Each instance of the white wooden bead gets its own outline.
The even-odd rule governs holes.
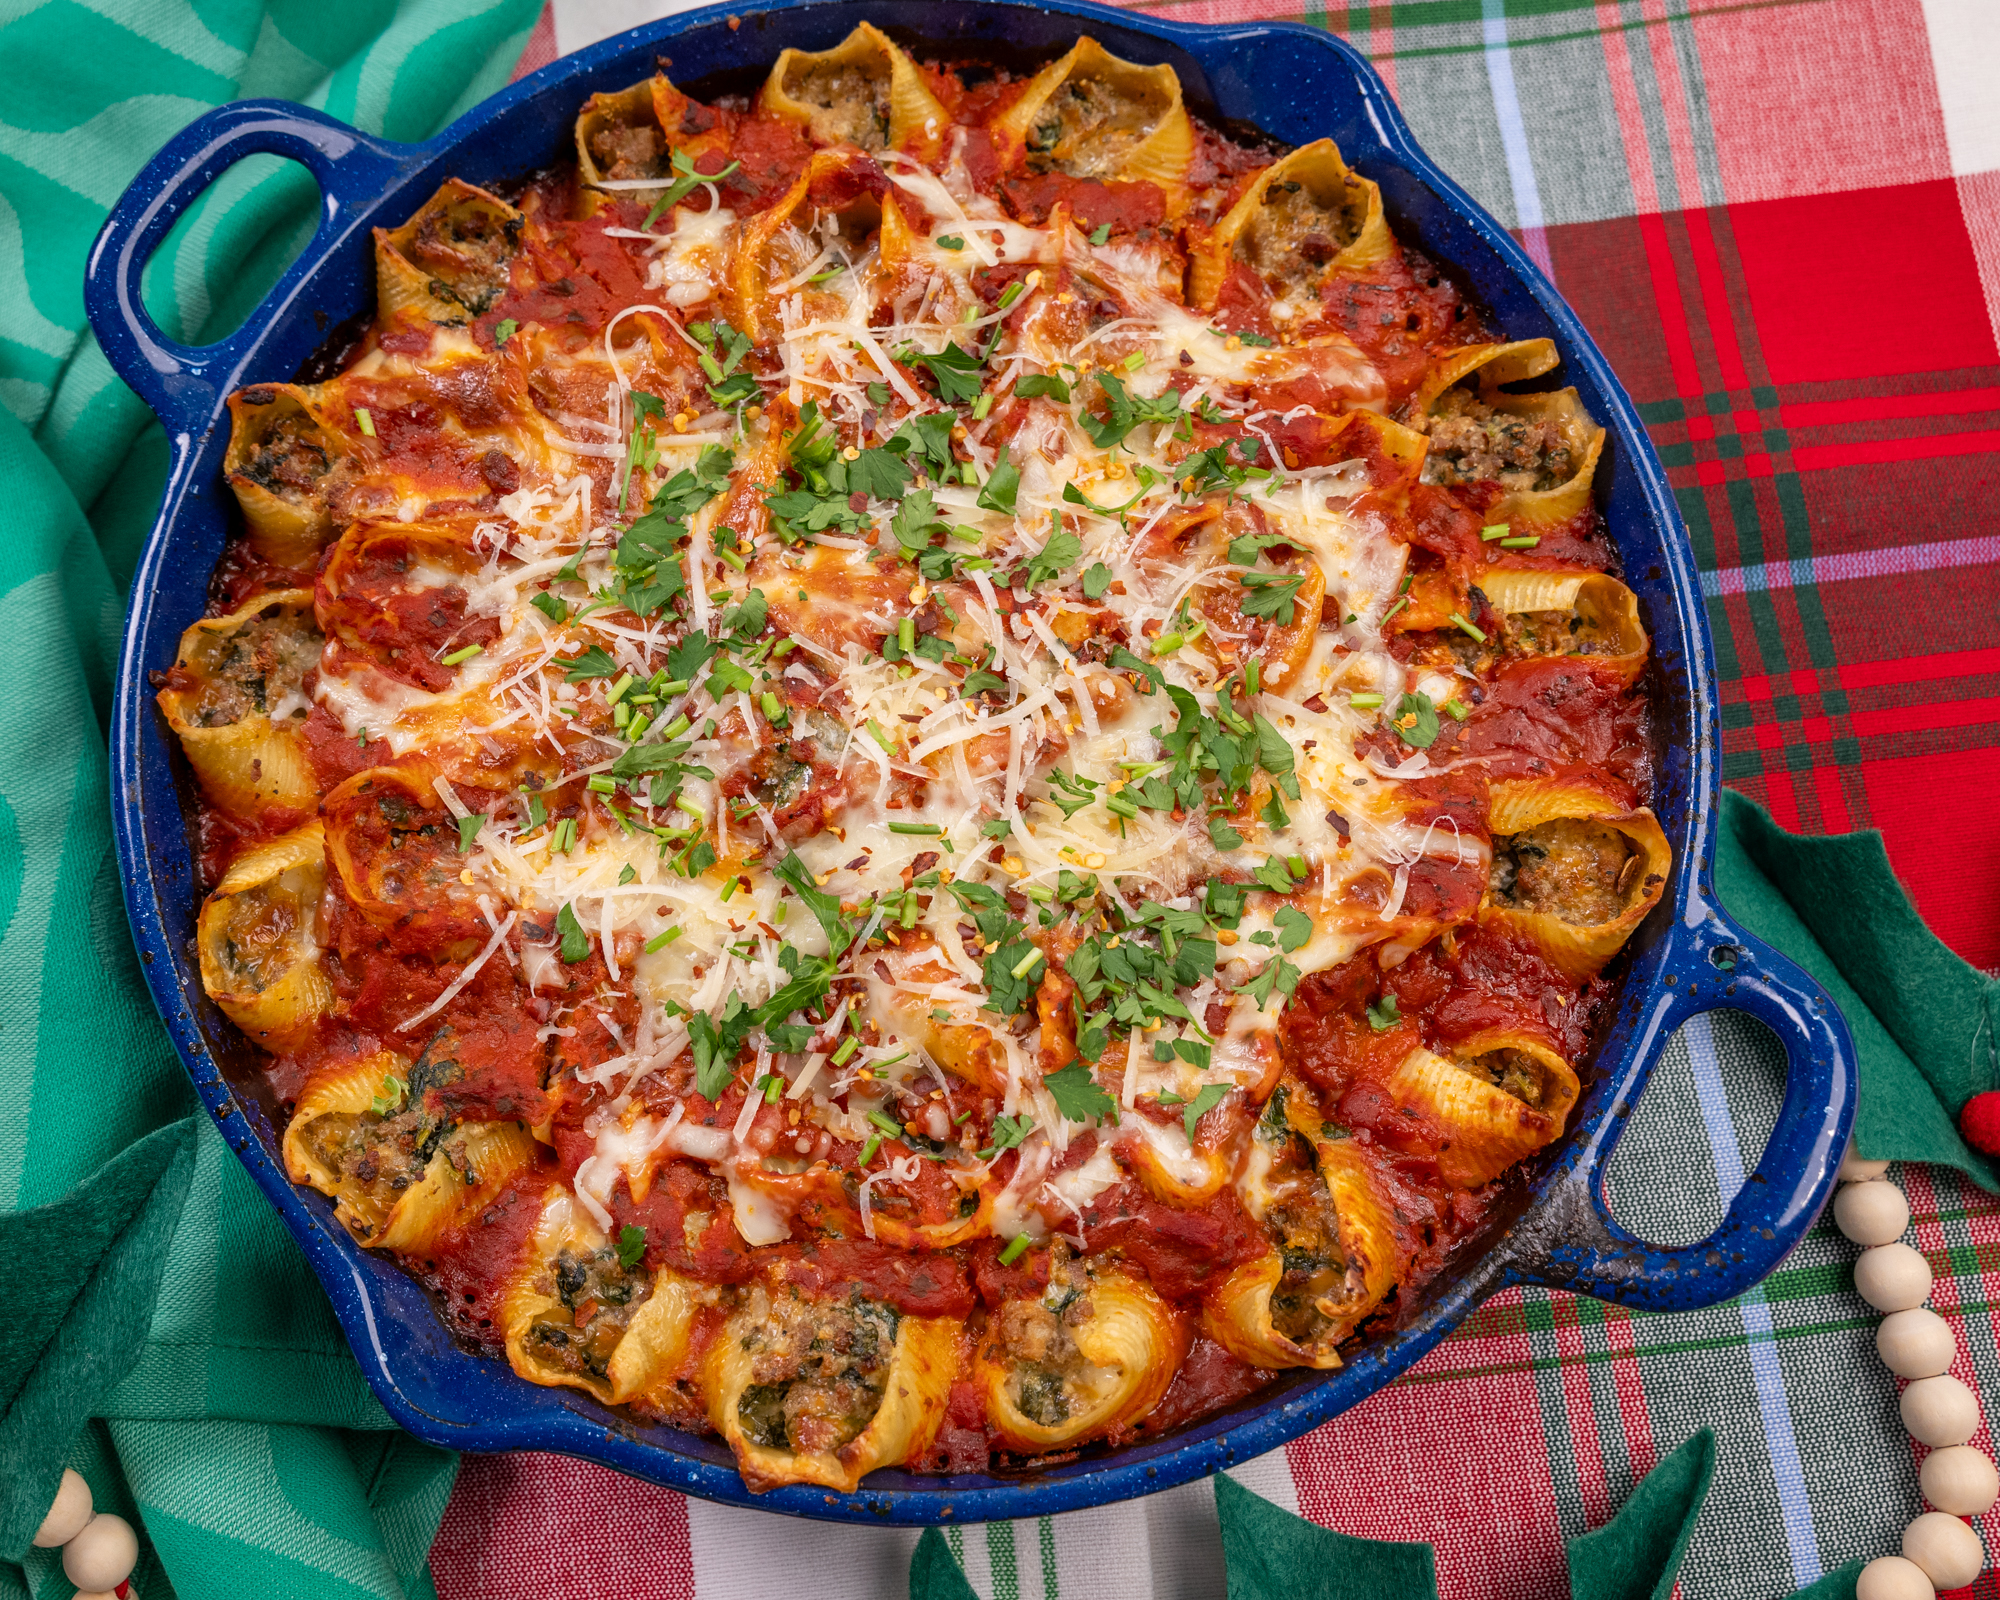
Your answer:
[[[1887,1556],[1869,1562],[1857,1577],[1856,1600],[1934,1600],[1935,1588],[1923,1569],[1901,1556]]]
[[[1910,1207],[1901,1189],[1883,1179],[1849,1184],[1839,1190],[1833,1203],[1836,1225],[1846,1237],[1864,1246],[1879,1246],[1900,1239],[1910,1220]]]
[[[1851,1138],[1837,1175],[1840,1182],[1847,1183],[1873,1180],[1882,1177],[1887,1170],[1890,1162],[1869,1160],[1860,1157]]]
[[[1924,1499],[1936,1510],[1954,1516],[1977,1516],[1988,1510],[2000,1496],[2000,1472],[1984,1453],[1965,1444],[1932,1450],[1920,1469],[1920,1485]]]
[[[1935,1447],[1965,1444],[1979,1428],[1978,1399],[1965,1383],[1947,1374],[1924,1378],[1907,1386],[1898,1405],[1905,1428],[1919,1442]]]
[[[63,1569],[70,1582],[87,1591],[113,1590],[131,1574],[137,1562],[138,1544],[136,1534],[129,1524],[116,1515],[98,1514],[63,1548]]]
[[[1885,1313],[1917,1308],[1929,1297],[1932,1283],[1932,1271],[1923,1255],[1905,1243],[1893,1242],[1865,1250],[1855,1263],[1854,1278],[1857,1293],[1871,1306]]]
[[[1984,1567],[1984,1549],[1978,1534],[1964,1521],[1940,1512],[1928,1512],[1914,1519],[1905,1529],[1902,1544],[1903,1555],[1922,1569],[1938,1590],[1953,1590],[1971,1584]]]
[[[65,1544],[90,1521],[94,1509],[91,1491],[86,1481],[75,1470],[65,1469],[52,1505],[33,1539],[34,1547],[54,1548]]]
[[[1911,1380],[1931,1377],[1948,1371],[1955,1356],[1955,1339],[1949,1324],[1933,1310],[1921,1307],[1888,1314],[1878,1326],[1876,1341],[1879,1358],[1897,1376]]]

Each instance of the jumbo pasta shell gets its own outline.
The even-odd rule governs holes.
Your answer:
[[[1530,529],[1558,527],[1586,511],[1606,432],[1587,414],[1575,389],[1529,394],[1509,394],[1499,386],[1543,376],[1560,362],[1552,340],[1535,339],[1465,347],[1440,359],[1413,394],[1404,413],[1412,424],[1431,436],[1434,460],[1426,461],[1425,480],[1449,483],[1496,475],[1509,491],[1487,511],[1488,520]],[[1507,481],[1510,475],[1527,477],[1526,467],[1482,462],[1480,469],[1452,464],[1451,448],[1471,448],[1474,441],[1502,438],[1509,449],[1521,447],[1524,423],[1553,429],[1570,464],[1565,478],[1541,488]],[[1466,424],[1456,413],[1469,410],[1476,425],[1469,435],[1458,431]],[[1493,423],[1495,417],[1516,419],[1513,425]],[[1503,446],[1489,442],[1481,448],[1497,451]]]
[[[609,1239],[565,1188],[553,1186],[545,1197],[542,1214],[528,1249],[500,1301],[499,1317],[509,1363],[518,1375],[541,1386],[576,1388],[609,1405],[627,1402],[672,1375],[685,1361],[695,1317],[707,1297],[704,1288],[663,1267],[652,1276],[644,1300],[622,1325],[606,1361],[582,1354],[574,1310],[555,1291],[559,1258],[568,1250],[573,1258],[600,1258],[610,1250]]]
[[[524,221],[521,212],[491,193],[453,177],[406,224],[394,230],[374,230],[379,306],[384,318],[400,314],[435,325],[462,326],[489,309],[507,288],[512,260],[518,252]]]
[[[364,1246],[418,1252],[499,1193],[513,1175],[535,1159],[535,1141],[519,1123],[463,1123],[435,1137],[373,1138],[390,1118],[416,1119],[407,1099],[411,1063],[398,1053],[384,1051],[312,1079],[299,1100],[281,1146],[289,1176],[336,1200],[336,1216]],[[349,1153],[369,1158],[349,1164]]]
[[[1189,299],[1198,309],[1211,310],[1216,305],[1232,258],[1266,277],[1276,275],[1297,280],[1286,287],[1316,296],[1319,288],[1330,277],[1377,267],[1394,249],[1378,185],[1350,171],[1332,139],[1321,139],[1295,150],[1259,174],[1198,247],[1189,264]],[[1317,217],[1340,215],[1339,232],[1352,234],[1332,255],[1311,263],[1299,253],[1298,233],[1312,234]]]
[[[205,791],[220,808],[248,820],[310,813],[316,803],[317,785],[302,735],[305,676],[318,665],[322,641],[314,622],[310,590],[289,590],[259,595],[229,616],[199,620],[182,635],[173,678],[157,699]],[[274,721],[271,710],[285,713]]]
[[[972,1377],[985,1391],[988,1423],[1002,1447],[1021,1454],[1040,1454],[1104,1435],[1110,1428],[1134,1426],[1159,1404],[1186,1354],[1188,1339],[1183,1322],[1149,1287],[1121,1272],[1090,1273],[1081,1289],[1090,1303],[1090,1314],[1068,1331],[1084,1366],[1077,1372],[1058,1372],[1021,1360],[1003,1344],[996,1330],[1004,1309],[990,1326],[974,1359]]]
[[[1166,194],[1168,216],[1176,216],[1185,205],[1187,172],[1195,143],[1177,74],[1167,64],[1145,67],[1113,56],[1087,36],[1029,82],[1017,100],[990,125],[1003,168],[1023,161],[1091,180],[1152,182]]]
[[[320,962],[319,907],[325,881],[323,834],[317,820],[254,849],[238,859],[202,907],[197,923],[197,940],[204,991],[255,1042],[276,1054],[297,1047],[332,1008],[335,997]]]
[[[754,1381],[754,1356],[746,1346],[770,1312],[769,1291],[757,1286],[710,1347],[702,1378],[710,1422],[732,1448],[747,1487],[758,1493],[790,1483],[814,1483],[842,1492],[852,1492],[865,1474],[879,1467],[906,1463],[927,1450],[943,1420],[945,1404],[957,1367],[960,1324],[954,1319],[900,1316],[880,1402],[865,1428],[835,1450],[800,1451],[758,1442],[747,1436],[740,1408]]]
[[[310,571],[335,528],[325,495],[331,472],[348,453],[348,445],[337,429],[327,426],[323,398],[314,390],[291,383],[250,386],[230,394],[231,440],[224,459],[224,473],[242,511],[251,546],[264,561],[299,571]]]
[[[1257,1366],[1332,1369],[1342,1364],[1337,1347],[1381,1304],[1397,1277],[1400,1259],[1392,1207],[1378,1189],[1368,1165],[1350,1139],[1326,1139],[1308,1095],[1295,1087],[1287,1094],[1286,1117],[1296,1131],[1309,1138],[1335,1220],[1344,1277],[1338,1292],[1315,1302],[1322,1324],[1307,1337],[1295,1337],[1280,1328],[1274,1315],[1274,1297],[1286,1270],[1277,1248],[1234,1269],[1203,1301],[1202,1318],[1205,1330],[1240,1359]],[[1253,1174],[1248,1198],[1254,1214],[1265,1215],[1284,1199],[1267,1195],[1263,1204]]]
[[[851,144],[868,151],[898,150],[928,161],[938,153],[950,115],[931,91],[921,70],[896,44],[872,24],[863,21],[840,45],[817,53],[788,48],[780,54],[759,95],[759,110],[803,123],[814,142],[822,145]]]
[[[1566,648],[1549,651],[1531,649],[1531,653],[1582,654],[1612,665],[1627,682],[1637,676],[1649,654],[1649,639],[1639,615],[1637,596],[1620,581],[1603,573],[1497,568],[1482,572],[1477,585],[1495,609],[1514,618],[1549,614],[1554,627],[1527,631],[1529,645],[1547,641]]]
[[[1663,895],[1672,865],[1672,849],[1650,809],[1628,809],[1590,785],[1537,779],[1495,783],[1489,816],[1495,840],[1496,883],[1510,860],[1517,874],[1510,889],[1490,889],[1478,912],[1479,921],[1503,924],[1528,937],[1561,971],[1578,980],[1598,972],[1631,937]],[[1603,887],[1611,869],[1602,860],[1603,832],[1621,834],[1628,842],[1612,888]],[[1518,874],[1523,835],[1542,850],[1533,881],[1523,889]],[[1546,842],[1535,841],[1531,831],[1562,823],[1587,824],[1585,828],[1557,828]]]
[[[1486,1041],[1482,1055],[1510,1047],[1546,1060],[1552,1082],[1547,1110],[1528,1105],[1459,1063],[1419,1047],[1399,1063],[1384,1087],[1396,1102],[1431,1120],[1442,1130],[1437,1166],[1447,1182],[1461,1189],[1476,1188],[1559,1136],[1576,1092],[1575,1074],[1540,1042],[1511,1036],[1505,1046]]]

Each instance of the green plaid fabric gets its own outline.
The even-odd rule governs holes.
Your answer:
[[[53,1],[0,6],[0,466],[13,514],[0,554],[0,613],[14,653],[0,708],[0,1150],[0,1236],[36,1259],[7,1259],[11,1311],[45,1310],[49,1324],[10,1328],[0,1384],[0,1597],[70,1600],[57,1551],[24,1550],[65,1462],[89,1478],[97,1503],[145,1530],[133,1592],[145,1598],[430,1596],[426,1554],[452,1482],[454,1459],[395,1432],[369,1392],[305,1262],[204,1115],[156,1135],[182,1146],[124,1232],[146,1247],[76,1261],[76,1298],[24,1301],[74,1235],[62,1199],[140,1137],[197,1109],[140,979],[110,841],[104,731],[125,586],[157,507],[167,448],[156,421],[114,377],[83,325],[82,261],[109,205],[158,145],[209,106],[247,95],[286,95],[393,137],[421,138],[504,82],[535,18],[523,0],[423,0],[211,5]],[[158,254],[148,301],[169,332],[197,340],[234,327],[312,230],[317,198],[302,170],[263,160],[231,171]],[[113,1343],[114,1307],[156,1277],[164,1286],[139,1339]]]

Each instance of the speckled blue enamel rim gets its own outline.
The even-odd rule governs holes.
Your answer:
[[[1631,403],[1580,323],[1509,235],[1420,151],[1377,74],[1340,39],[1296,25],[1201,26],[1162,21],[1075,0],[733,1],[609,39],[509,87],[423,146],[382,142],[286,102],[241,102],[204,115],[169,143],[124,193],[92,251],[85,293],[90,320],[113,367],[158,412],[173,445],[167,490],[136,577],[117,683],[112,758],[114,817],[131,923],[156,1001],[208,1111],[309,1257],[375,1391],[397,1422],[428,1442],[459,1450],[543,1449],[583,1457],[713,1500],[829,1520],[918,1524],[985,1521],[1069,1510],[1145,1495],[1277,1448],[1389,1383],[1485,1298],[1515,1283],[1552,1285],[1647,1309],[1690,1309],[1736,1296],[1766,1275],[1807,1230],[1830,1192],[1853,1115],[1857,1079],[1847,1027],[1823,991],[1790,961],[1739,930],[1715,905],[1711,885],[1720,749],[1710,642],[1689,546],[1664,474]],[[373,304],[369,227],[400,222],[448,175],[489,183],[566,155],[574,114],[588,93],[622,87],[665,64],[683,85],[730,71],[752,84],[784,44],[824,49],[866,18],[953,56],[1022,62],[1062,51],[1085,29],[1122,57],[1174,66],[1196,110],[1252,124],[1293,145],[1330,134],[1354,167],[1381,184],[1395,229],[1465,275],[1510,338],[1553,337],[1587,408],[1611,430],[1599,496],[1653,638],[1663,745],[1655,807],[1677,854],[1672,893],[1634,941],[1620,1003],[1573,1130],[1533,1171],[1520,1213],[1459,1264],[1399,1331],[1368,1345],[1337,1373],[1293,1373],[1259,1398],[1165,1438],[1018,1477],[928,1477],[883,1470],[852,1496],[799,1485],[752,1497],[719,1442],[637,1424],[568,1391],[536,1387],[452,1345],[424,1292],[387,1260],[358,1249],[320,1197],[293,1189],[278,1164],[269,1112],[243,1044],[202,995],[192,941],[196,899],[184,787],[146,675],[169,664],[227,536],[224,395],[243,383],[287,380],[336,324]],[[1667,1039],[1686,1018],[1717,1007],[1739,1008],[1772,1028],[1788,1054],[1788,1090],[1765,1153],[1714,1235],[1685,1249],[1656,1249],[1617,1226],[1602,1200],[1603,1166]],[[201,350],[166,340],[139,302],[140,271],[179,215],[230,164],[255,151],[293,158],[315,173],[324,203],[318,234],[241,331]]]

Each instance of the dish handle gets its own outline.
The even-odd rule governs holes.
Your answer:
[[[1517,1231],[1510,1242],[1510,1278],[1649,1310],[1687,1310],[1720,1303],[1746,1292],[1770,1273],[1811,1227],[1834,1187],[1853,1120],[1858,1089],[1854,1050],[1845,1020],[1820,984],[1787,957],[1744,931],[1718,910],[1677,929],[1648,1011],[1639,1024],[1641,1058],[1656,1058],[1676,1029],[1692,1017],[1723,1008],[1742,1011],[1775,1033],[1787,1057],[1787,1087],[1780,1111],[1757,1167],[1744,1180],[1719,1227],[1704,1239],[1682,1247],[1656,1246],[1622,1227],[1611,1214],[1605,1195],[1604,1171],[1646,1081],[1622,1093],[1560,1181],[1566,1200],[1540,1209],[1532,1230]]]
[[[226,387],[261,330],[268,307],[290,295],[352,213],[374,200],[419,157],[411,147],[373,138],[309,108],[279,100],[249,100],[219,106],[193,121],[164,146],[134,178],[111,210],[88,258],[84,307],[112,369],[157,413],[170,436],[192,433],[213,414],[217,390]],[[310,170],[321,192],[321,219],[313,239],[241,327],[213,344],[192,347],[168,338],[148,314],[142,298],[143,270],[175,224],[229,166],[260,152],[292,159]]]

